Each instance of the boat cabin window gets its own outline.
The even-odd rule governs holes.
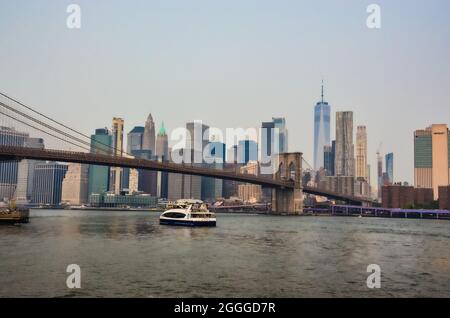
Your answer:
[[[170,213],[166,213],[165,212],[164,217],[173,218],[184,218],[185,216],[185,214],[184,213],[172,212],[168,212]]]
[[[204,213],[202,213],[196,214],[195,213],[190,216],[193,218],[208,218],[212,217],[212,214]]]

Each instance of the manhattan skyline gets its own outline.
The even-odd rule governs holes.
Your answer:
[[[13,4],[0,0],[0,33],[7,43],[0,52],[0,67],[4,76],[0,79],[2,90],[87,133],[91,133],[97,128],[108,126],[112,117],[124,117],[126,133],[136,126],[143,126],[148,113],[152,113],[158,130],[161,121],[165,122],[168,132],[196,119],[214,127],[258,127],[266,118],[285,117],[289,133],[289,150],[303,152],[307,161],[313,164],[314,106],[320,99],[320,80],[325,79],[327,100],[331,105],[331,139],[335,138],[335,112],[340,111],[354,111],[354,126],[366,125],[368,135],[368,162],[371,166],[371,175],[375,176],[377,146],[382,142],[381,153],[395,153],[395,181],[413,182],[413,134],[416,129],[435,123],[449,123],[450,109],[445,103],[450,99],[450,92],[445,89],[450,78],[450,45],[446,39],[450,26],[445,14],[450,8],[448,1],[435,1],[424,3],[418,1],[378,2],[382,11],[382,29],[370,31],[365,24],[367,3],[354,1],[343,4],[333,1],[322,1],[315,4],[289,1],[273,2],[248,1],[244,4],[233,1],[225,4],[190,1],[167,4],[138,1],[127,2],[111,1],[114,5],[104,2],[78,1],[82,11],[82,26],[80,30],[68,30],[65,25],[67,3],[17,1]]]

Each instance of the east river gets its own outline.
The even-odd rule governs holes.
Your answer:
[[[384,297],[450,297],[450,221],[343,217],[285,217],[253,215],[218,214],[216,228],[190,228],[159,225],[159,212],[123,212],[50,210],[32,210],[29,224],[18,226],[0,226],[0,297]],[[68,274],[65,270],[69,264],[78,264],[81,270],[81,289],[70,289],[65,285]],[[378,264],[381,269],[381,288],[370,289],[366,285],[368,264]]]

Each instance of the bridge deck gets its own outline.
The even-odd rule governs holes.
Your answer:
[[[78,152],[32,148],[0,145],[0,160],[14,160],[29,159],[64,162],[99,165],[117,167],[140,169],[192,175],[224,179],[242,182],[277,188],[294,188],[293,181],[277,180],[270,177],[264,177],[221,170],[208,168],[191,166],[190,164],[180,164],[143,159],[131,158],[116,156]]]
[[[216,178],[260,185],[267,187],[286,189],[293,189],[295,186],[293,180],[280,180],[274,179],[269,176],[265,177],[201,167],[196,167],[189,164],[179,164],[167,162],[162,162],[144,159],[129,158],[109,155],[67,151],[10,146],[0,145],[0,160],[17,160],[28,159],[65,162],[100,165],[107,166],[160,171],[165,172]],[[374,203],[371,199],[356,197],[335,193],[312,187],[303,187],[303,192],[338,200],[346,201],[353,204]]]

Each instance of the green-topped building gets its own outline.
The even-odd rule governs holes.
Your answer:
[[[108,188],[109,184],[110,172],[110,168],[106,166],[91,165],[89,168],[88,195],[95,193],[96,194],[100,194],[109,190]],[[95,129],[95,134],[91,135],[91,153],[98,154],[110,154],[111,150],[112,142],[112,135],[107,128]]]

